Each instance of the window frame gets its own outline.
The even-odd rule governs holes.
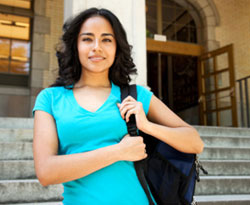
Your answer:
[[[0,85],[10,86],[14,86],[29,87],[30,85],[31,72],[32,66],[31,68],[32,62],[32,40],[33,27],[34,15],[34,2],[35,1],[31,0],[31,8],[29,9],[15,7],[11,6],[7,6],[2,4],[0,4],[0,12],[4,14],[16,15],[19,16],[26,17],[30,18],[29,35],[30,48],[29,69],[29,73],[26,75],[22,74],[4,73],[0,73]],[[23,41],[23,39],[4,38],[6,39]],[[3,38],[5,37],[0,37]]]

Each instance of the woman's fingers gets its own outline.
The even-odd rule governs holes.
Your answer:
[[[136,102],[136,100],[131,96],[127,96],[122,102],[132,101]]]
[[[143,106],[141,102],[137,101],[133,98],[131,96],[127,96],[129,97],[125,98],[121,104],[117,103],[118,108],[119,106],[120,113],[122,118],[128,122],[131,115],[134,114],[135,114],[136,120],[136,124],[138,128],[138,129],[142,129],[145,124],[147,123],[147,119],[144,111]]]
[[[134,109],[130,109],[126,114],[126,122],[130,121],[129,120],[129,117],[133,114],[137,114],[137,110],[135,107]]]
[[[141,136],[133,137],[126,135],[121,141],[120,143],[119,143],[121,147],[120,149],[122,154],[122,158],[123,160],[132,161],[137,161],[143,159],[147,157],[146,148],[146,146],[144,142],[143,143],[143,139]]]
[[[127,104],[121,107],[120,108],[120,112],[123,119],[126,117],[124,116],[128,114],[125,114],[130,110],[135,108],[136,106],[136,104],[134,103],[127,103]]]

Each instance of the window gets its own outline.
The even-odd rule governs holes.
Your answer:
[[[29,73],[30,46],[29,37],[29,29],[30,25],[29,22],[29,18],[16,16],[12,15],[6,15],[0,14],[0,73],[11,73],[24,74],[28,75]]]
[[[0,0],[0,4],[9,6],[23,8],[30,9],[31,7],[31,0]]]
[[[30,50],[31,46],[30,37],[30,28],[31,22],[29,17],[25,17],[20,15],[16,15],[5,13],[0,13],[0,84],[15,85],[27,86],[29,77],[30,69]],[[18,7],[28,12],[31,6],[31,1],[27,0],[0,0],[0,4],[5,6]]]
[[[192,16],[189,14],[195,11],[193,9],[190,5],[185,8],[181,6],[172,0],[161,0],[161,11],[162,15],[160,19],[157,19],[157,8],[158,8],[156,0],[147,0],[146,3],[147,12],[146,15],[147,23],[146,21],[147,27],[147,31],[148,37],[152,37],[152,35],[158,33],[158,27],[163,29],[159,33],[167,36],[167,40],[197,43],[197,39],[196,26]]]

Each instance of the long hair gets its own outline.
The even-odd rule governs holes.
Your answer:
[[[80,30],[83,23],[89,18],[96,16],[101,16],[108,20],[112,27],[114,33],[117,46],[115,59],[112,65],[109,69],[109,80],[115,84],[122,87],[128,85],[131,80],[130,74],[136,74],[137,70],[133,61],[131,54],[132,47],[128,43],[126,33],[122,25],[117,17],[113,13],[108,10],[104,9],[91,8],[82,12],[72,19],[67,20],[63,26],[63,34],[60,42],[57,47],[56,55],[58,60],[59,70],[59,75],[56,80],[54,84],[51,85],[51,87],[58,86],[64,86],[65,88],[72,89],[69,85],[73,85],[80,79],[82,67],[79,58],[77,46],[77,41]]]

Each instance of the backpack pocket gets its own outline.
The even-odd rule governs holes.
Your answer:
[[[168,161],[162,157],[159,153],[156,152],[148,159],[146,177],[148,181],[151,191],[154,195],[155,199],[159,205],[177,205],[182,204],[180,201],[180,195],[184,188],[185,184],[183,184],[183,174]]]

